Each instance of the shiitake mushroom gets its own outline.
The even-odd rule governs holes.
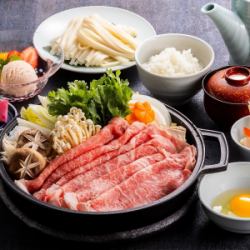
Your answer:
[[[26,130],[22,133],[20,135],[17,141],[17,148],[22,148],[22,147],[35,149],[37,151],[46,157],[50,156],[52,152],[52,147],[51,138],[49,138],[47,137],[38,130],[34,129],[28,129],[30,130]]]
[[[32,179],[36,177],[43,170],[46,165],[46,159],[42,154],[35,150],[30,148],[26,148],[24,147],[22,148],[17,148],[13,153],[9,161],[8,167],[8,171],[13,178],[18,179],[24,178],[25,179]]]

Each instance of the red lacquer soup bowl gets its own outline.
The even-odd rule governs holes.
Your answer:
[[[227,66],[215,70],[209,73],[203,78],[202,85],[204,92],[204,103],[205,109],[210,118],[216,123],[221,126],[227,129],[230,128],[233,123],[240,118],[249,115],[248,103],[250,100],[250,72],[247,67],[237,66]]]

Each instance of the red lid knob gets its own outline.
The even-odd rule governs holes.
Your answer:
[[[232,67],[227,70],[225,74],[225,78],[228,83],[234,86],[243,86],[247,84],[248,84],[250,77],[250,72],[248,68],[239,66],[235,66],[237,67]]]

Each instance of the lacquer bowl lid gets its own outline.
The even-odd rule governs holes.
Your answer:
[[[246,67],[239,66],[231,67],[217,71],[208,79],[207,84],[207,90],[209,94],[222,101],[225,101],[233,103],[248,103],[250,100],[250,70]]]

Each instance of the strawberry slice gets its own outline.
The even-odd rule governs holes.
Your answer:
[[[33,68],[37,68],[38,64],[38,54],[35,48],[31,46],[26,48],[21,52],[20,56],[23,60],[32,65]]]
[[[6,99],[0,99],[0,122],[2,122],[7,123],[8,119],[8,100]]]
[[[20,57],[20,52],[16,50],[12,50],[8,52],[7,59],[9,59],[13,57]]]

